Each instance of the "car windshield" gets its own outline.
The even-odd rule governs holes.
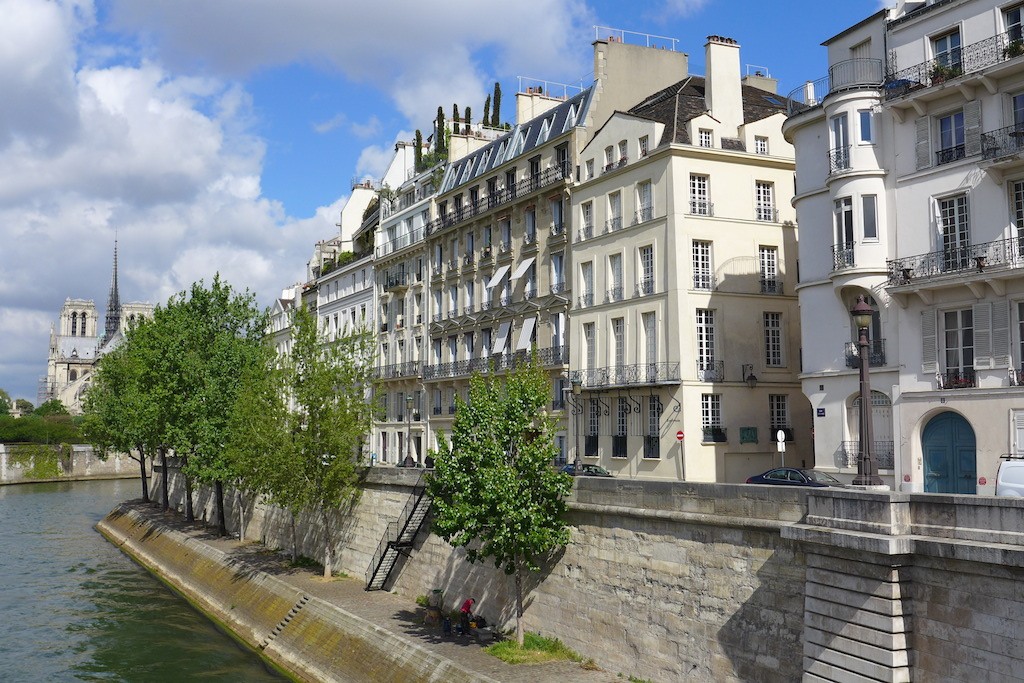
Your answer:
[[[595,474],[604,475],[608,474],[607,470],[601,466],[595,465],[588,465],[583,468],[584,473],[591,473]]]
[[[829,474],[812,470],[802,470],[803,474],[812,481],[832,485],[842,484],[839,480]]]

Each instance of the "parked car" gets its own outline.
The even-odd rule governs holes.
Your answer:
[[[614,475],[601,466],[592,464],[582,464],[580,473],[584,476],[613,477]],[[576,469],[574,463],[569,463],[560,468],[560,471],[570,475],[576,476]]]
[[[844,487],[843,483],[831,475],[810,469],[782,467],[772,469],[761,474],[749,477],[745,482],[749,484],[763,484],[820,487]]]
[[[1024,496],[1024,459],[1015,458],[1001,460],[998,470],[996,480],[996,496],[1020,497]]]

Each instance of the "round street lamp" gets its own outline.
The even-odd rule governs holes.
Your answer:
[[[408,463],[411,458],[411,427],[412,411],[414,399],[411,393],[405,397],[406,406],[407,426],[406,451],[406,463]]]
[[[869,341],[868,337],[874,310],[866,301],[864,295],[859,295],[856,303],[850,312],[854,322],[858,329],[858,335],[860,386],[859,446],[858,473],[852,484],[862,486],[878,486],[884,484],[877,473],[877,468],[872,455],[873,435],[872,431],[869,368],[870,364]]]

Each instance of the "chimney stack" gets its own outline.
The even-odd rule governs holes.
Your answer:
[[[710,115],[721,123],[725,129],[722,134],[727,137],[734,136],[743,122],[742,98],[739,45],[734,39],[713,35],[707,37],[705,48],[705,102]]]

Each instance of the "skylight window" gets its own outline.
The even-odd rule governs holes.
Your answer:
[[[764,100],[765,99],[770,103],[774,105],[781,106],[783,104],[780,100],[775,97],[771,96],[764,96]]]

